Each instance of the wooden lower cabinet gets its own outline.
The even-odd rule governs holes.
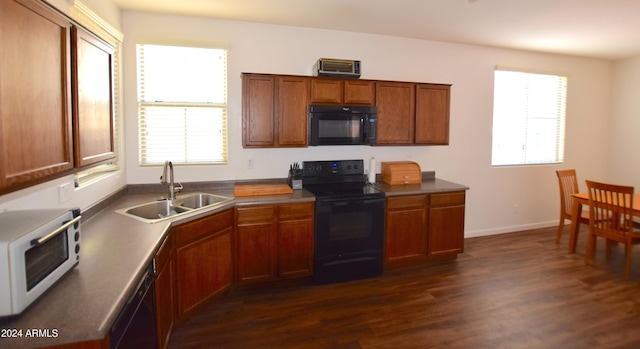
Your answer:
[[[276,249],[277,227],[277,205],[252,205],[246,206],[236,207],[237,227],[236,225],[237,243],[237,280],[241,283],[250,283],[254,282],[267,281],[275,278],[276,272]]]
[[[307,276],[312,274],[313,248],[313,214],[314,204],[310,202],[273,205],[249,205],[236,207],[237,227],[237,279],[240,284],[247,284],[284,278]]]
[[[277,265],[277,277],[284,278],[302,277],[312,275],[313,271],[314,213],[314,203],[310,202],[303,203],[285,204],[279,206],[278,237],[277,254],[278,252]]]
[[[175,279],[173,269],[172,253],[173,243],[173,237],[170,233],[157,252],[154,260],[156,271],[155,289],[156,291],[156,317],[158,337],[158,344],[159,348],[166,348],[169,342],[170,336],[174,323],[174,317],[175,301],[173,285]]]
[[[175,259],[175,286],[177,303],[176,310],[176,322],[181,323],[231,287],[233,280],[233,261],[232,246],[234,219],[234,211],[231,209],[174,227]]]
[[[399,196],[387,197],[385,232],[385,267],[392,267],[439,257],[453,257],[464,251],[464,226],[465,204],[465,191],[454,192]]]
[[[454,255],[458,253],[462,253],[464,249],[464,228],[465,206],[465,191],[458,192],[431,194],[429,197],[429,221],[428,225],[429,237],[429,256],[434,257],[446,255]]]
[[[411,195],[407,196],[387,197],[387,208],[385,224],[385,264],[388,266],[419,260],[424,260],[427,256],[427,235],[426,231],[427,223],[427,195]]]

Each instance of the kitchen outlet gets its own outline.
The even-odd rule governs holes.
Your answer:
[[[519,212],[519,206],[518,204],[514,204],[513,207],[513,213],[517,215]]]
[[[254,167],[253,159],[249,159],[247,163],[247,169],[253,169]]]
[[[58,200],[60,204],[61,204],[70,200],[72,191],[72,188],[70,183],[64,183],[66,184],[61,184],[58,188]]]

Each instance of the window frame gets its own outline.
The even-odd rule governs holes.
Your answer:
[[[501,67],[496,67],[494,71],[494,90],[493,101],[491,167],[546,165],[563,163],[564,158],[568,79],[568,74],[553,72]],[[517,125],[516,129],[519,134],[517,138],[520,142],[521,149],[516,149],[517,141],[504,142],[505,136],[509,128],[503,124],[510,121]],[[509,101],[524,97],[524,105],[516,105],[511,113],[519,115],[509,120],[504,110],[506,105],[507,94],[511,95]],[[527,80],[526,86],[515,83],[505,87],[501,85],[499,74],[512,73],[511,80],[519,77]],[[535,133],[536,126],[544,123],[551,123],[556,124],[552,133],[546,125],[545,132]],[[535,104],[530,101],[541,97],[542,94],[544,98],[555,98],[554,104],[550,102],[546,105],[539,103]],[[544,82],[547,88],[554,79],[558,90],[548,90],[542,88],[540,82],[544,79],[549,80]],[[534,150],[546,145],[548,149],[542,152]],[[545,143],[543,139],[554,139],[554,143]],[[527,92],[515,92],[518,88],[525,88]],[[529,138],[531,134],[546,136],[548,137],[533,137]],[[536,82],[529,82],[535,78],[540,86],[535,86]],[[504,156],[505,152],[510,152],[512,156]],[[504,148],[505,143],[510,148]],[[510,136],[514,140],[516,137]],[[509,157],[509,161],[504,160]]]
[[[228,113],[229,106],[228,99],[228,67],[229,45],[209,42],[169,41],[145,39],[135,43],[136,57],[136,95],[138,127],[137,135],[138,147],[138,165],[142,167],[149,167],[162,165],[165,160],[171,160],[175,166],[228,165],[228,154],[229,150],[228,137],[229,118]],[[139,45],[182,47],[188,49],[207,49],[222,50],[224,58],[223,67],[224,87],[222,104],[209,101],[185,101],[181,100],[153,101],[142,100],[140,93],[141,85],[140,74]],[[188,109],[197,110],[202,110],[210,108],[220,111],[220,119],[211,114],[214,119],[207,121],[214,122],[219,121],[220,137],[216,136],[212,142],[221,143],[216,153],[220,155],[217,159],[213,156],[209,156],[208,160],[196,161],[187,158],[181,159],[172,158],[154,161],[147,158],[148,143],[144,143],[147,137],[142,134],[146,126],[143,122],[142,111],[146,108],[183,108],[181,121],[189,120]],[[186,147],[187,141],[187,134],[182,141],[182,145]],[[212,114],[218,113],[214,111]]]

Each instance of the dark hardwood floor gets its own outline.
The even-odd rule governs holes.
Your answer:
[[[640,274],[640,251],[636,249],[631,281],[623,279],[623,246],[615,246],[610,261],[604,259],[604,242],[600,240],[594,264],[590,266],[583,265],[586,233],[583,228],[576,255],[567,254],[568,237],[566,232],[559,246],[555,242],[556,227],[522,232],[465,239],[465,252],[455,260],[432,265],[388,271],[379,278],[320,286],[305,283],[283,287],[237,290],[225,296],[175,330],[169,345],[173,348],[479,348],[640,348],[640,287],[637,281]]]

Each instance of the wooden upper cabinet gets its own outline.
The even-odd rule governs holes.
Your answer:
[[[0,194],[19,189],[69,173],[73,168],[70,89],[70,34],[71,22],[63,16],[39,2],[30,0],[0,0],[0,46],[3,52],[0,56],[0,137]]]
[[[277,121],[278,123],[277,145],[284,147],[306,147],[308,143],[307,129],[308,125],[307,117],[307,113],[309,101],[309,79],[305,77],[285,76],[281,76],[277,78],[277,86],[278,102],[276,108]]]
[[[375,105],[375,82],[366,80],[358,80],[352,79],[350,80],[345,80],[344,95],[344,103],[348,105],[356,104],[369,105]]]
[[[378,111],[378,133],[377,144],[381,145],[406,144],[414,144],[415,106],[415,83],[391,82],[383,82],[381,81],[376,83],[376,103]]]
[[[73,90],[74,150],[76,167],[86,167],[103,163],[115,157],[112,75],[113,55],[113,47],[75,25],[72,29],[72,66]]]
[[[424,144],[445,145],[449,144],[450,94],[450,85],[418,84],[416,87],[416,109],[415,132],[415,144]]]
[[[311,104],[333,104],[356,105],[375,105],[375,81],[366,80],[347,79],[311,78]]]
[[[344,81],[341,79],[316,78],[311,80],[311,104],[339,104],[343,103],[344,95]]]
[[[378,107],[378,126],[377,145],[445,145],[449,143],[449,119],[450,85],[338,78],[243,73],[243,147],[304,147],[308,145],[308,104],[346,105],[369,105]]]
[[[243,127],[243,147],[272,147],[276,145],[275,122],[275,83],[276,79],[274,75],[242,74],[243,101],[242,119]]]
[[[307,147],[307,110],[309,102],[309,80],[305,77],[252,74],[243,74],[243,147]]]

